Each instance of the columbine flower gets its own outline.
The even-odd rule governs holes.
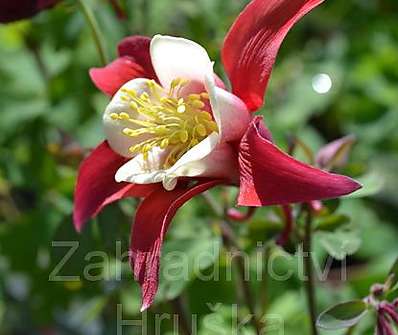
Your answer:
[[[61,0],[24,0],[20,1],[4,0],[0,0],[0,22],[5,23],[19,20],[32,17],[39,12],[45,9],[49,8],[53,6]]]
[[[222,59],[232,86],[232,93],[227,91],[213,71],[213,64],[203,47],[186,39],[158,35],[151,39],[137,36],[127,38],[119,44],[119,58],[104,68],[90,70],[90,74],[98,88],[113,97],[104,114],[104,127],[107,140],[98,146],[81,165],[75,195],[74,223],[77,229],[81,230],[86,220],[95,215],[107,204],[125,197],[145,197],[136,213],[131,242],[130,258],[134,273],[142,288],[143,310],[152,304],[158,285],[159,259],[162,242],[171,220],[179,207],[196,195],[220,184],[236,185],[240,188],[238,202],[240,206],[258,206],[295,203],[336,197],[353,192],[361,186],[350,178],[326,172],[302,163],[284,153],[273,144],[270,133],[264,125],[261,117],[255,117],[251,114],[263,105],[263,97],[279,46],[289,29],[305,14],[323,1],[319,0],[253,0],[239,16],[226,38],[222,52]]]

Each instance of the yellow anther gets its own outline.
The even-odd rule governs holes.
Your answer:
[[[143,146],[142,150],[145,154],[145,152],[149,152],[152,148],[150,144],[147,144]]]
[[[143,126],[141,127],[147,128],[156,127],[156,124],[147,121],[134,119],[130,118],[129,120],[128,118],[128,121],[136,125]]]
[[[167,148],[169,144],[169,139],[167,138],[165,139],[163,139],[160,144],[160,148],[163,149]]]
[[[133,89],[122,88],[121,91],[121,92],[125,93],[130,96],[132,97],[136,97],[137,96],[137,92]]]
[[[135,146],[131,146],[129,149],[130,152],[133,153],[137,153],[139,151],[140,147],[140,145],[133,145]]]
[[[174,102],[172,98],[168,97],[163,97],[160,99],[161,103],[166,104],[173,104]]]
[[[128,128],[124,128],[122,132],[123,132],[124,135],[132,137],[132,135],[133,137],[135,133],[132,129]]]
[[[188,84],[190,82],[188,80],[184,79],[180,79],[180,86],[184,86]]]
[[[179,105],[177,109],[177,112],[180,113],[184,113],[186,110],[186,106],[184,105]]]
[[[189,100],[200,100],[201,96],[200,94],[190,94],[188,97]]]
[[[190,143],[190,147],[192,147],[198,144],[200,142],[195,138],[193,138]]]
[[[159,136],[163,135],[167,135],[168,131],[168,130],[167,126],[163,125],[159,126],[158,126],[153,129],[156,131],[154,131],[156,135],[160,135]]]
[[[213,121],[206,121],[206,125],[208,129],[212,132],[218,132],[218,128],[217,124]]]
[[[128,102],[131,113],[113,113],[109,116],[115,120],[125,121],[127,127],[130,123],[131,128],[126,127],[122,131],[126,136],[133,137],[138,137],[144,134],[143,140],[128,149],[134,154],[142,154],[144,159],[148,160],[150,152],[156,147],[165,150],[166,157],[162,168],[166,168],[170,167],[189,150],[203,140],[214,131],[217,132],[218,128],[211,114],[204,109],[206,105],[204,100],[209,98],[207,93],[195,94],[191,94],[187,97],[181,95],[181,89],[189,82],[178,77],[171,82],[169,91],[165,90],[154,81],[149,79],[146,83],[147,92],[138,93],[130,89],[121,89],[125,95],[122,99]]]
[[[201,101],[199,100],[195,100],[191,102],[191,105],[195,108],[196,108],[200,109],[204,107],[206,105]]]
[[[173,80],[172,81],[170,85],[171,88],[174,88],[180,85],[181,81],[181,79],[179,78],[177,78]]]
[[[197,134],[202,137],[206,136],[207,132],[207,131],[206,127],[202,124],[198,124],[195,129]]]
[[[136,110],[138,109],[138,104],[135,102],[130,102],[129,106],[130,106],[131,109]]]
[[[131,117],[128,116],[130,115],[124,112],[122,112],[119,114],[119,118],[123,120],[127,120]]]
[[[178,144],[180,141],[179,132],[177,131],[173,133],[169,136],[169,144]]]
[[[200,118],[204,120],[211,121],[212,121],[212,116],[207,112],[203,111],[199,113],[198,116]]]
[[[140,97],[140,98],[146,102],[150,100],[149,94],[147,92],[143,92]]]
[[[189,135],[187,131],[181,131],[179,134],[180,141],[183,143],[186,143],[188,141]]]

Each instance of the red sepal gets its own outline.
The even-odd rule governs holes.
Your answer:
[[[142,78],[146,76],[146,72],[140,65],[136,63],[129,57],[121,57],[104,67],[100,68],[94,68],[90,69],[89,73],[92,80],[96,87],[106,94],[112,96],[127,82],[133,79],[138,78]]]
[[[128,81],[138,78],[145,78],[157,80],[157,77],[153,68],[149,50],[151,38],[143,36],[131,36],[125,38],[119,43],[118,48],[119,57],[111,63],[104,67],[91,69],[89,73],[92,80],[96,86],[98,88],[106,94],[112,96]]]
[[[126,158],[120,156],[113,151],[105,141],[95,148],[81,164],[79,169],[77,181],[75,189],[73,219],[76,230],[81,231],[86,221],[98,214],[104,206],[121,199],[125,197],[142,197],[146,196],[156,189],[160,187],[158,184],[144,185],[137,185],[125,183],[117,183],[114,178],[117,169],[126,162]]]
[[[137,211],[132,231],[130,251],[130,261],[136,280],[140,283],[142,292],[142,311],[146,310],[152,304],[158,288],[159,264],[162,243],[170,223],[176,212],[182,205],[195,196],[223,182],[219,180],[201,180],[194,186],[187,188],[181,185],[172,191],[167,191],[163,189],[154,192],[144,199]]]
[[[222,59],[233,88],[233,93],[242,99],[251,111],[255,111],[262,106],[265,92],[278,50],[286,35],[291,28],[298,20],[324,0],[253,0],[240,14],[227,35],[222,52]]]
[[[157,80],[157,77],[153,67],[151,58],[150,53],[150,48],[151,38],[144,36],[137,35],[124,38],[118,45],[118,49],[119,57],[127,56],[131,58],[144,69],[145,73],[144,78],[153,79]]]
[[[326,172],[303,163],[284,153],[265,137],[268,133],[260,117],[256,117],[252,122],[242,140],[240,146],[239,153],[240,175],[240,192],[238,200],[238,205],[248,206],[280,205],[305,202],[339,197],[353,192],[361,187],[358,183],[347,177]]]

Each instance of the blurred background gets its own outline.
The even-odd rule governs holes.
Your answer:
[[[78,165],[85,153],[102,140],[101,115],[109,100],[90,81],[87,70],[100,64],[89,27],[75,1],[64,1],[51,10],[43,12],[32,19],[0,26],[0,334],[80,334],[84,335],[117,334],[118,304],[123,307],[123,320],[139,320],[140,295],[125,259],[120,259],[118,249],[128,251],[129,234],[136,201],[126,201],[110,206],[79,235],[74,232],[71,219],[74,186]],[[322,267],[326,262],[328,254],[347,263],[347,281],[339,281],[341,261],[334,260],[327,280],[319,284],[317,294],[319,311],[336,302],[366,296],[372,283],[383,281],[398,251],[398,130],[398,3],[394,0],[329,0],[302,20],[289,34],[281,49],[266,98],[266,105],[261,111],[279,146],[287,148],[289,136],[296,136],[315,152],[325,143],[348,134],[355,134],[357,139],[344,172],[366,183],[365,191],[356,196],[326,204],[333,209],[333,218],[344,222],[344,229],[330,235],[327,231],[315,236],[315,248]],[[116,45],[121,38],[132,34],[153,35],[157,33],[186,37],[205,46],[216,63],[217,73],[224,74],[219,53],[226,33],[247,0],[125,0],[119,1],[128,18],[120,20],[109,1],[87,0],[99,23],[110,59],[116,57]],[[183,303],[189,314],[197,314],[199,335],[230,334],[230,308],[236,301],[233,279],[203,280],[191,271],[181,281],[162,279],[157,302],[146,317],[151,321],[156,313],[171,313]],[[164,250],[181,250],[192,262],[198,253],[209,251],[214,254],[199,266],[204,273],[216,267],[224,274],[228,266],[221,248],[219,232],[210,224],[213,218],[201,198],[189,202],[176,216]],[[308,334],[308,315],[294,255],[273,246],[269,252],[286,255],[275,261],[276,273],[292,268],[295,273],[283,282],[270,278],[254,283],[253,290],[264,297],[262,308],[283,318],[285,334]],[[281,229],[277,208],[260,209],[249,223],[234,225],[244,250],[255,260],[257,242],[271,242]],[[372,334],[373,316],[369,316],[353,334]],[[74,245],[73,241],[80,242],[79,246],[62,266],[54,269]],[[173,334],[171,320],[162,322],[161,334]],[[140,327],[123,327],[123,334],[142,334]],[[81,277],[57,281],[48,278],[54,275]],[[101,280],[86,280],[84,270]],[[147,334],[154,334],[152,322],[148,322]],[[267,334],[281,334],[270,326]],[[302,150],[298,150],[299,159],[307,160]],[[162,267],[173,266],[173,262],[165,260]],[[241,334],[253,334],[248,326]],[[228,195],[232,199],[236,191],[232,189]],[[98,251],[95,255],[87,256],[88,251]],[[209,304],[222,303],[214,309]],[[220,189],[212,193],[220,197]]]

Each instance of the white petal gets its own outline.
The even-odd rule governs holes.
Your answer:
[[[244,102],[234,95],[221,88],[217,87],[215,84],[214,76],[207,76],[205,83],[206,89],[209,95],[214,118],[218,126],[221,141],[226,142],[240,140],[247,129],[251,119],[251,116]]]
[[[184,154],[172,167],[167,170],[167,174],[172,174],[178,176],[187,176],[191,177],[200,175],[204,173],[206,169],[205,165],[200,162],[213,151],[216,147],[219,141],[219,135],[214,132]]]
[[[148,160],[144,160],[143,156],[144,155],[140,154],[133,158],[117,170],[115,177],[116,182],[127,182],[141,184],[145,184],[154,183],[162,181],[164,175],[164,171],[161,167],[164,161],[164,158],[167,154],[167,152],[156,147],[148,153]]]
[[[181,78],[197,82],[204,83],[206,75],[213,75],[213,65],[205,49],[197,43],[186,39],[167,36],[155,35],[151,41],[150,52],[153,66],[158,77],[162,85],[165,89],[169,88],[172,81],[177,78]]]
[[[170,168],[166,170],[162,168],[165,159],[170,149],[166,150],[162,150],[156,147],[149,152],[148,160],[145,161],[142,154],[138,155],[122,166],[117,172],[114,179],[118,182],[123,181],[140,184],[154,183],[164,181],[164,184],[175,184],[174,179],[180,176],[197,176],[203,174],[206,170],[206,165],[200,162],[213,151],[219,142],[217,133],[213,133],[199,143],[187,152]]]
[[[124,101],[121,99],[123,95],[122,89],[133,89],[139,94],[146,92],[149,94],[147,85],[148,79],[139,78],[130,81],[122,86],[122,88],[117,92],[108,105],[103,116],[103,122],[105,135],[112,149],[119,154],[125,157],[130,157],[135,156],[128,150],[132,145],[137,144],[148,138],[148,136],[144,135],[134,138],[126,136],[122,132],[127,126],[132,129],[138,128],[139,127],[132,124],[126,124],[126,121],[115,120],[111,118],[111,114],[124,112],[137,119],[142,119],[142,116],[132,110],[129,106],[128,102]]]
[[[118,183],[122,181],[139,184],[146,184],[162,182],[165,189],[172,190],[176,185],[179,177],[205,177],[224,178],[228,179],[232,182],[236,182],[237,178],[237,160],[233,150],[228,144],[219,144],[218,133],[213,133],[186,153],[169,169],[160,169],[169,151],[155,148],[149,153],[148,161],[144,160],[142,154],[138,155],[122,166],[117,172],[115,178]]]
[[[177,162],[173,167],[165,172],[169,179],[174,176],[175,178],[180,177],[203,177],[224,178],[235,182],[237,179],[238,165],[237,167],[238,160],[236,154],[231,146],[226,143],[219,143],[219,138],[212,138],[212,149],[208,151],[208,155],[203,155],[200,159],[195,151],[199,149],[195,147],[186,153],[192,158],[196,156],[197,159],[187,160],[184,162]]]

